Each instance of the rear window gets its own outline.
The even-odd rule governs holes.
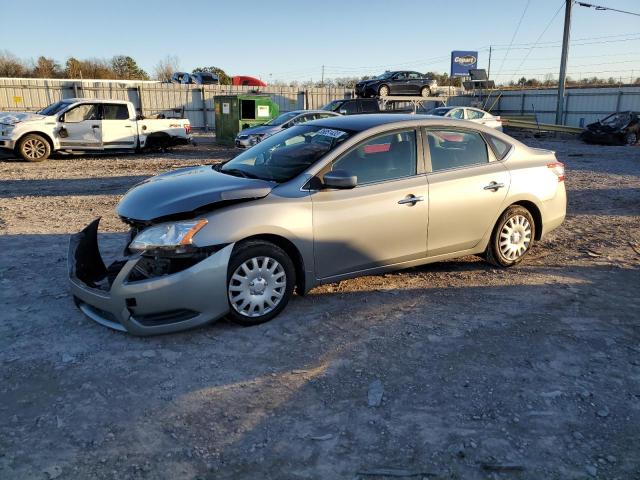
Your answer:
[[[487,149],[487,145],[480,134],[476,132],[448,129],[444,130],[433,130],[427,131],[427,136],[432,167],[433,172],[455,168],[459,168],[477,165],[485,164],[489,161]]]
[[[510,150],[511,149],[511,145],[504,141],[492,136],[487,136],[488,141],[497,159],[500,160],[504,159]]]

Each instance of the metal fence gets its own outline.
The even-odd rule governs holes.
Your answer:
[[[130,100],[140,113],[147,116],[172,110],[182,112],[195,128],[213,129],[215,125],[213,101],[216,95],[249,93],[255,91],[255,87],[240,86],[194,85],[180,85],[138,81],[65,80],[0,78],[0,111],[36,111],[58,100],[75,97]],[[564,125],[581,126],[597,120],[612,112],[629,110],[640,111],[640,87],[613,87],[609,88],[584,88],[567,90],[563,121]],[[501,115],[536,115],[540,123],[555,123],[555,114],[557,90],[529,90],[494,91],[489,96],[457,95],[449,98],[448,105],[471,105],[483,107]],[[333,87],[301,89],[294,87],[267,86],[259,89],[260,93],[268,94],[283,112],[299,109],[311,109],[318,108],[333,100],[351,97],[355,93],[350,89]]]
[[[212,129],[215,125],[214,110],[214,99],[215,95],[244,94],[258,91],[263,94],[268,94],[279,107],[281,112],[303,109],[318,108],[332,100],[352,96],[353,90],[341,88],[314,88],[303,90],[293,87],[268,86],[259,88],[244,86],[163,84],[155,82],[70,80],[29,79],[0,78],[0,111],[37,111],[50,104],[65,98],[95,98],[124,100],[131,101],[139,113],[148,116],[162,112],[179,111],[189,120],[194,128]]]
[[[581,127],[598,120],[611,113],[630,110],[640,113],[640,87],[613,87],[609,88],[577,88],[567,89],[564,106],[563,124],[572,126]],[[555,123],[555,118],[557,98],[557,89],[547,90],[512,90],[501,92],[494,91],[490,96],[461,95],[450,99],[449,104],[453,105],[478,106],[490,109],[492,113],[502,115],[535,115],[540,123]]]

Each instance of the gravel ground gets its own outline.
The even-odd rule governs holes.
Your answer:
[[[294,298],[284,313],[270,323],[246,329],[223,322],[191,332],[141,339],[105,329],[80,315],[68,294],[65,271],[68,234],[76,232],[97,216],[103,216],[103,246],[109,249],[121,240],[124,227],[112,213],[119,196],[140,179],[168,169],[231,157],[233,151],[208,145],[177,149],[161,155],[59,158],[39,165],[3,160],[0,170],[0,479],[381,479],[402,477],[452,479],[529,479],[640,478],[640,297],[640,147],[589,147],[570,139],[524,139],[529,145],[556,150],[567,167],[569,214],[565,224],[533,249],[527,260],[515,269],[496,270],[473,256],[396,273],[355,279],[314,289],[308,296]]]

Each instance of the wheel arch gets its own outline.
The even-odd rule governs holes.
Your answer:
[[[49,144],[52,154],[56,149],[52,137],[48,134],[44,132],[40,131],[29,131],[22,134],[15,143],[16,149],[17,149],[20,143],[24,138],[25,136],[30,135],[37,135],[43,137]]]
[[[305,268],[303,256],[297,246],[288,239],[280,235],[274,234],[268,234],[258,234],[243,238],[243,239],[236,242],[237,245],[250,240],[263,240],[274,244],[284,250],[290,258],[294,264],[296,276],[296,292],[300,295],[304,295],[306,292],[306,287]]]
[[[541,212],[539,208],[533,201],[527,200],[519,200],[512,203],[503,210],[498,217],[499,219],[507,209],[512,206],[520,206],[527,209],[530,213],[533,218],[535,226],[535,231],[534,240],[541,240],[542,236],[543,227],[542,216]]]

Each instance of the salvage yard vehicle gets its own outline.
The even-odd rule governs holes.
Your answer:
[[[139,149],[166,148],[171,146],[191,143],[191,128],[189,120],[172,118],[166,119],[148,119],[137,115],[133,103],[125,101],[70,98],[52,104],[36,113],[0,112],[0,149],[10,150],[27,161],[36,162],[45,161],[53,152],[76,153],[85,152],[134,151]]]
[[[634,145],[640,141],[640,121],[637,114],[630,111],[611,114],[597,122],[587,125],[584,131],[580,133],[579,138],[587,143],[609,145]]]
[[[437,86],[437,81],[418,72],[410,71],[389,71],[372,79],[359,82],[355,86],[355,92],[358,97],[384,97],[392,95],[405,95],[429,97],[436,92]]]
[[[336,112],[342,115],[367,114],[377,113],[381,112],[378,101],[374,99],[354,98],[352,99],[341,99],[332,101],[322,107],[321,110],[327,111]]]
[[[86,316],[107,327],[140,335],[166,333],[203,325],[225,316],[242,325],[255,325],[272,319],[284,309],[295,289],[301,296],[317,285],[474,254],[481,255],[498,268],[520,263],[534,244],[563,222],[566,210],[564,168],[552,151],[531,148],[500,132],[475,123],[415,115],[380,115],[336,116],[293,126],[260,142],[224,164],[186,168],[152,177],[131,189],[116,206],[117,215],[131,228],[123,256],[106,267],[98,249],[98,218],[70,239],[68,258],[70,285],[76,304]]]
[[[297,110],[281,114],[281,115],[261,125],[244,129],[240,131],[235,140],[236,147],[245,148],[252,146],[266,138],[287,128],[303,123],[314,120],[337,116],[338,114],[333,112],[321,110]]]
[[[438,107],[426,112],[426,114],[456,119],[465,119],[477,123],[502,131],[503,129],[502,121],[500,116],[495,116],[487,112],[480,109],[469,107],[463,107],[450,106],[446,107]]]

